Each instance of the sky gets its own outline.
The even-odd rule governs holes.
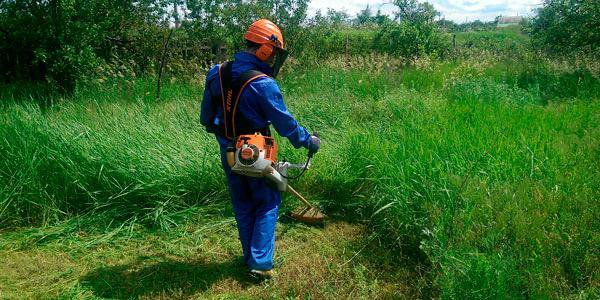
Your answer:
[[[441,14],[445,18],[460,23],[473,21],[478,19],[482,21],[492,21],[497,15],[510,16],[528,16],[532,15],[532,9],[540,6],[543,0],[518,0],[514,1],[500,0],[484,0],[480,1],[470,0],[430,0],[426,2],[430,2]],[[309,15],[312,16],[319,8],[322,12],[326,12],[327,8],[332,8],[338,10],[343,10],[352,16],[369,5],[375,13],[379,8],[383,13],[392,14],[394,7],[391,0],[311,0],[309,7]]]

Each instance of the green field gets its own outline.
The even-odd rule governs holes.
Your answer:
[[[531,53],[511,57],[485,51],[477,59],[417,60],[408,66],[382,55],[333,60],[311,69],[294,64],[280,81],[287,105],[302,125],[321,134],[323,143],[311,170],[294,186],[317,203],[332,217],[324,229],[301,226],[282,216],[277,233],[277,263],[279,275],[274,281],[255,285],[243,276],[235,227],[215,139],[204,132],[197,120],[203,82],[167,81],[161,102],[154,102],[154,79],[113,80],[78,88],[73,96],[52,95],[33,86],[3,85],[0,118],[0,226],[0,298],[145,297],[302,297],[515,298],[598,297],[600,290],[600,86],[598,74],[589,69],[541,58]],[[280,138],[281,156],[293,161],[302,161],[305,155]],[[286,196],[283,211],[288,211],[300,204]]]

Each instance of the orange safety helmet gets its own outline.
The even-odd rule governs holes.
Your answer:
[[[284,51],[284,42],[281,30],[272,22],[266,19],[260,19],[251,24],[244,36],[245,39],[255,43],[261,45],[256,52],[256,56],[262,61],[267,61],[271,56],[275,50],[274,47]]]

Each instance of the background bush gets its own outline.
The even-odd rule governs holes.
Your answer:
[[[531,32],[537,45],[543,48],[547,49],[556,54],[580,51],[591,53],[600,58],[600,2],[593,0],[577,0],[573,1],[551,0],[545,0],[543,7],[538,10],[537,15],[531,24]]]
[[[168,31],[174,29],[169,51],[165,54],[171,63],[170,73],[188,77],[198,76],[199,67],[206,68],[216,61],[223,61],[233,53],[244,48],[243,34],[250,23],[259,18],[268,18],[280,25],[284,32],[286,44],[294,57],[306,64],[315,65],[321,60],[341,55],[367,55],[374,52],[381,52],[408,57],[439,54],[444,51],[445,44],[434,20],[436,13],[430,5],[399,1],[395,3],[399,8],[404,7],[405,15],[392,20],[379,12],[375,16],[367,8],[358,19],[352,19],[344,13],[330,10],[325,14],[319,13],[309,20],[306,14],[308,0],[246,1],[225,0],[215,1],[178,0],[134,1],[94,0],[90,1],[43,1],[29,0],[21,1],[10,0],[0,3],[0,80],[6,82],[24,80],[49,82],[65,91],[73,91],[78,82],[84,83],[100,78],[150,75],[155,74]]]

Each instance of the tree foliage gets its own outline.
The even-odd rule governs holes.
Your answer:
[[[9,80],[27,79],[36,80],[47,79],[58,83],[68,89],[72,88],[77,80],[85,77],[95,70],[102,62],[115,56],[130,57],[152,55],[152,37],[157,37],[158,26],[147,26],[151,23],[157,24],[160,20],[158,12],[165,7],[160,3],[153,3],[146,1],[124,1],[120,0],[88,1],[77,0],[65,1],[39,1],[31,0],[13,1],[9,0],[1,2],[0,11],[0,30],[3,34],[3,40],[0,46],[1,67],[0,79]],[[148,60],[139,59],[140,65],[144,66]]]
[[[421,3],[414,0],[397,0],[393,2],[399,9],[394,19],[378,11],[374,15],[369,5],[354,18],[343,11],[329,9],[324,13],[319,11],[313,18],[307,19],[308,0],[51,0],[1,0],[0,5],[0,81],[30,80],[51,82],[67,90],[72,90],[77,82],[89,80],[107,73],[111,76],[133,76],[153,73],[162,51],[162,45],[169,29],[176,28],[170,43],[169,59],[195,64],[207,64],[224,58],[223,50],[230,54],[244,47],[243,32],[255,19],[268,18],[278,24],[284,32],[287,47],[295,57],[314,61],[341,54],[360,55],[376,51],[411,57],[426,54],[438,53],[443,46],[439,27],[435,20],[439,13],[428,3]]]
[[[391,53],[407,57],[414,57],[425,54],[440,54],[448,47],[445,44],[443,36],[435,19],[439,14],[430,3],[426,2],[422,3],[415,0],[395,0],[393,3],[398,9],[395,15],[394,22],[386,22],[378,34],[375,42],[380,51]]]
[[[0,2],[0,81],[25,80],[45,80],[56,83],[67,90],[74,88],[76,82],[88,78],[101,66],[115,62],[119,64],[128,63],[134,74],[152,71],[160,52],[165,33],[171,27],[180,27],[174,37],[174,52],[179,53],[191,47],[209,53],[215,45],[227,45],[229,49],[239,49],[243,45],[242,33],[257,18],[270,18],[284,28],[288,37],[292,37],[306,17],[307,0],[269,0],[263,1],[217,0],[210,1],[196,0],[4,0]]]
[[[582,51],[595,53],[596,55],[600,55],[600,1],[596,0],[545,0],[542,8],[538,10],[537,16],[533,21],[531,25],[531,32],[537,45],[547,49],[555,53],[568,53],[574,51]]]
[[[406,21],[412,23],[429,23],[434,21],[436,17],[440,15],[440,13],[434,9],[434,8],[430,3],[426,2],[419,2],[416,0],[394,0],[393,3],[397,8],[398,10],[395,14],[395,20]]]
[[[359,12],[354,20],[353,24],[357,26],[371,26],[369,27],[377,26],[381,26],[385,24],[390,21],[391,21],[389,17],[381,12],[381,10],[377,10],[376,14],[373,13],[369,5],[367,5],[364,9]]]

